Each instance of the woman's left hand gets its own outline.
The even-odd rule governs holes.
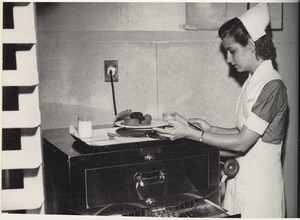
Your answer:
[[[158,132],[160,136],[168,138],[171,140],[175,140],[180,138],[184,138],[186,137],[188,133],[190,128],[186,125],[181,122],[174,120],[168,120],[168,125],[172,126],[162,129],[164,128],[154,128],[152,129]]]

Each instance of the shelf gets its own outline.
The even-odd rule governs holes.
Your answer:
[[[27,132],[26,129],[22,131],[21,138],[21,150],[3,150],[2,153],[2,169],[31,169],[39,167],[42,163],[41,140],[40,126],[35,130],[34,134],[28,134],[31,132]]]
[[[33,89],[35,90],[31,93],[27,93],[28,91],[24,93],[19,94],[19,111],[2,111],[2,128],[32,128],[37,127],[39,126],[41,122],[39,106],[38,87],[39,86],[35,86]],[[32,89],[31,87],[27,88],[26,87],[22,89]]]
[[[2,86],[27,86],[36,85],[39,83],[37,66],[36,55],[36,47],[34,44],[31,49],[28,51],[17,51],[16,53],[16,57],[17,69],[15,70],[3,70],[2,73]]]
[[[3,24],[2,37],[3,54],[2,79],[3,102],[2,111],[2,153],[1,169],[10,174],[12,178],[8,177],[6,186],[1,191],[1,211],[24,210],[28,213],[44,212],[43,208],[44,202],[43,173],[43,168],[42,147],[40,126],[41,122],[41,113],[39,107],[39,90],[38,86],[39,82],[38,75],[36,49],[35,8],[35,2],[26,3],[14,2],[12,3],[4,3],[3,6],[5,8],[3,16],[4,20]],[[23,175],[16,175],[20,172]],[[14,174],[18,178],[13,178]]]
[[[36,43],[35,17],[34,5],[32,2],[25,6],[21,5],[15,5],[13,9],[13,11],[14,29],[3,29],[3,35],[2,43]]]
[[[37,209],[41,207],[44,202],[43,183],[42,166],[35,169],[24,170],[24,188],[20,189],[7,189],[1,191],[2,202],[1,207],[2,211],[11,210]]]
[[[40,116],[40,112],[39,110],[36,110],[32,111],[8,111],[2,112],[2,128],[31,128],[39,126],[41,121]]]

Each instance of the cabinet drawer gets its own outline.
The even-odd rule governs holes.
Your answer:
[[[208,165],[208,157],[204,155],[202,156],[188,157],[177,159],[173,159],[161,161],[153,161],[149,162],[97,168],[89,169],[85,169],[85,190],[86,208],[92,208],[101,206],[106,204],[129,203],[144,202],[150,198],[158,202],[167,196],[177,195],[183,193],[208,189],[208,179],[209,174]]]

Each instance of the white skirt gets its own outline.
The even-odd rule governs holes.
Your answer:
[[[284,192],[284,187],[281,162],[281,145],[276,145],[265,143],[260,139],[255,145],[245,156],[237,158],[240,166],[240,169],[236,177],[229,181],[228,179],[223,204],[224,208],[228,211],[229,214],[241,214],[241,218],[249,218],[253,217],[264,218],[284,218],[285,213]]]

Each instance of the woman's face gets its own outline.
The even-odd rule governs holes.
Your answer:
[[[223,38],[222,41],[223,46],[227,52],[227,55],[226,62],[234,66],[238,72],[243,72],[247,71],[251,72],[252,68],[251,69],[252,65],[253,56],[255,56],[255,54],[248,45],[244,46],[243,46],[235,41],[233,37],[228,36]]]

